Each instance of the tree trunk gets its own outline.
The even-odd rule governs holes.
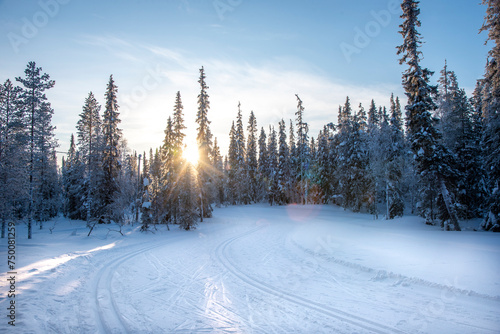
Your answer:
[[[452,202],[452,200],[445,183],[444,180],[440,179],[441,193],[447,209],[451,221],[454,226],[456,231],[461,231],[461,228],[459,224],[457,214]]]

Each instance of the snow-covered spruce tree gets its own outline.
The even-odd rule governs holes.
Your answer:
[[[301,204],[308,204],[308,195],[310,179],[309,166],[310,168],[310,155],[308,131],[308,124],[303,119],[304,108],[303,103],[299,96],[296,93],[297,103],[296,119],[297,131],[297,144],[296,148],[297,164],[297,173],[296,171],[300,200]]]
[[[247,129],[248,133],[247,143],[246,160],[247,178],[248,186],[248,196],[250,202],[257,202],[258,193],[257,174],[258,163],[257,156],[257,121],[253,111],[251,111],[250,115]]]
[[[41,117],[42,113],[50,113],[51,108],[46,105],[47,99],[44,91],[55,86],[55,81],[51,80],[49,75],[45,73],[41,74],[42,68],[36,66],[36,62],[30,61],[25,70],[25,78],[17,77],[16,80],[24,86],[20,95],[21,102],[24,109],[28,128],[28,150],[29,154],[28,169],[29,173],[28,188],[29,199],[28,200],[28,239],[32,239],[32,222],[34,218],[34,212],[35,208],[34,203],[38,200],[34,197],[41,193],[39,190],[39,178],[40,170],[38,170],[39,164],[35,164],[41,157],[41,148],[36,145],[40,143]]]
[[[102,153],[103,149],[100,111],[101,107],[91,91],[85,101],[77,126],[79,161],[83,163],[85,167],[85,173],[83,176],[83,180],[79,181],[81,185],[81,191],[80,195],[86,210],[82,218],[86,219],[88,225],[93,220],[99,217],[103,212],[104,190],[101,186],[103,179]]]
[[[160,180],[159,200],[160,210],[158,217],[159,221],[166,220],[176,223],[179,223],[181,213],[180,208],[180,199],[182,190],[181,183],[181,179],[186,171],[187,163],[183,157],[182,153],[184,149],[184,131],[186,128],[184,124],[183,107],[180,92],[177,92],[173,118],[169,117],[167,123],[164,142],[161,151],[161,165],[158,166],[161,175]]]
[[[473,108],[464,90],[459,87],[457,78],[453,71],[449,71],[446,64],[439,82],[438,108],[440,117],[440,126],[443,132],[442,143],[453,153],[456,158],[456,167],[463,177],[458,180],[457,187],[457,202],[459,203],[458,212],[460,217],[468,219],[482,216],[481,207],[486,199],[486,183],[480,148],[481,129],[474,126]]]
[[[330,161],[330,146],[331,128],[326,124],[321,132],[319,133],[317,143],[316,171],[315,172],[316,182],[318,185],[320,192],[320,200],[322,204],[327,204],[332,195],[331,180],[331,175],[332,173]]]
[[[157,212],[162,211],[156,218],[169,222],[176,223],[175,210],[176,204],[174,199],[175,195],[174,185],[175,181],[174,168],[175,143],[174,134],[174,127],[172,119],[170,115],[167,120],[167,124],[164,133],[164,138],[161,150],[161,161],[154,165],[154,159],[151,155],[150,166],[151,181],[157,180],[159,192],[153,198],[156,205]]]
[[[482,115],[484,124],[482,144],[484,148],[484,161],[486,168],[490,193],[486,217],[483,226],[485,230],[500,231],[500,72],[499,68],[500,64],[500,0],[483,0],[483,4],[487,6],[485,21],[480,31],[488,31],[488,41],[495,43],[489,53],[488,61],[483,81],[483,101]]]
[[[351,174],[350,163],[351,150],[350,145],[350,140],[353,131],[352,116],[352,110],[349,97],[347,97],[344,106],[339,108],[338,119],[338,131],[335,137],[336,146],[335,147],[335,155],[337,159],[337,167],[335,170],[335,177],[338,183],[337,195],[341,200],[342,207],[347,208],[352,207],[354,202],[353,191],[353,178]]]
[[[403,193],[404,193],[404,179],[405,165],[407,158],[402,116],[401,108],[398,97],[395,101],[393,94],[391,94],[390,105],[390,126],[389,130],[390,136],[390,142],[388,148],[386,174],[386,203],[387,207],[386,218],[391,219],[403,216],[404,212],[405,204]]]
[[[153,223],[153,216],[151,210],[152,203],[151,200],[151,196],[149,192],[149,187],[150,183],[149,178],[145,176],[142,183],[143,187],[143,192],[141,210],[141,231],[147,231],[152,223]]]
[[[226,179],[224,171],[224,166],[223,161],[217,141],[217,139],[215,136],[213,147],[213,167],[215,171],[215,177],[214,175],[215,183],[215,188],[216,193],[215,198],[217,207],[221,207],[226,201],[226,191],[225,187],[226,183]]]
[[[237,195],[238,187],[238,181],[237,177],[238,167],[237,154],[236,133],[235,126],[233,121],[230,131],[229,137],[230,137],[228,156],[228,200],[232,205],[236,205],[238,202],[238,193]]]
[[[261,201],[265,200],[267,195],[268,182],[269,178],[268,167],[267,138],[264,128],[263,126],[260,133],[258,142],[259,148],[258,173],[258,180],[259,188],[258,195],[258,200]]]
[[[105,95],[105,109],[102,122],[103,148],[102,156],[103,176],[102,188],[101,189],[103,196],[103,203],[104,210],[103,215],[106,222],[113,220],[120,220],[123,212],[110,212],[109,205],[114,201],[114,196],[118,189],[117,183],[120,166],[120,154],[119,150],[122,131],[118,126],[121,121],[119,117],[117,98],[118,89],[111,74],[107,87]]]
[[[278,160],[277,143],[276,132],[274,128],[270,126],[267,150],[268,156],[268,163],[269,183],[267,197],[269,202],[271,206],[274,204],[279,204],[279,196],[278,173]]]
[[[278,163],[277,172],[278,192],[277,201],[280,205],[287,204],[289,201],[287,195],[287,190],[289,174],[289,150],[287,141],[286,128],[285,122],[283,119],[279,122]]]
[[[180,178],[180,186],[181,190],[179,193],[179,215],[178,219],[179,227],[187,231],[194,229],[197,223],[198,214],[197,213],[196,188],[196,184],[194,175],[193,170],[193,166],[186,162],[186,165]]]
[[[210,158],[212,155],[212,134],[209,127],[210,123],[208,119],[208,112],[210,105],[207,92],[208,86],[205,81],[205,74],[203,66],[200,70],[200,77],[199,82],[201,90],[198,96],[198,108],[196,122],[198,125],[197,132],[197,140],[200,157],[198,163],[198,173],[199,205],[201,221],[205,218],[211,217],[213,210],[211,206],[212,200],[212,165]]]
[[[149,169],[149,176],[150,182],[149,189],[151,201],[151,212],[154,224],[164,221],[165,214],[165,202],[169,203],[171,205],[167,214],[169,217],[168,222],[175,218],[173,211],[173,200],[165,201],[164,194],[165,196],[165,184],[163,183],[162,160],[163,153],[162,148],[154,150],[150,149]],[[168,199],[171,199],[172,189],[168,189],[167,193],[169,197]],[[171,184],[167,184],[167,187],[171,187]]]
[[[26,183],[28,172],[26,168],[27,162],[27,145],[28,141],[27,130],[24,114],[20,99],[21,89],[13,86],[9,78],[4,84],[0,84],[0,190],[0,219],[2,223],[2,239],[5,235],[5,227],[7,220],[14,218],[14,208],[25,202],[28,197],[28,193]]]
[[[378,220],[378,204],[381,198],[384,198],[383,194],[385,190],[385,172],[387,153],[389,135],[387,132],[387,123],[381,122],[380,119],[382,115],[377,110],[374,99],[372,100],[368,111],[367,128],[366,132],[367,146],[369,157],[369,164],[368,168],[371,175],[370,183],[371,187],[370,192],[373,199],[370,206],[370,211]],[[385,127],[384,131],[380,128],[383,126]]]
[[[404,42],[398,49],[397,54],[401,55],[400,64],[407,64],[408,68],[403,74],[403,83],[408,99],[408,103],[406,107],[408,135],[416,161],[418,171],[421,176],[422,187],[426,193],[422,196],[427,199],[421,206],[421,214],[425,216],[427,223],[432,224],[434,219],[432,209],[434,205],[434,195],[438,190],[444,205],[440,206],[438,214],[442,222],[449,220],[456,230],[460,230],[460,228],[452,194],[448,189],[453,189],[459,175],[453,168],[453,156],[439,143],[440,135],[435,126],[435,121],[432,117],[431,113],[436,107],[432,99],[432,94],[435,94],[436,87],[429,84],[429,77],[433,74],[429,70],[420,66],[421,51],[419,49],[421,42],[420,33],[416,30],[420,25],[418,18],[420,11],[418,7],[419,2],[415,0],[404,0],[402,4],[403,13],[401,17],[404,21],[400,26]],[[440,189],[435,189],[436,185]]]
[[[238,111],[236,123],[235,134],[234,132],[235,138],[236,167],[235,174],[236,187],[235,191],[236,201],[239,204],[249,204],[249,190],[248,188],[249,184],[247,178],[246,155],[245,139],[244,135],[243,120],[242,116],[241,103],[238,103]]]
[[[354,116],[352,122],[352,132],[347,143],[348,151],[348,168],[351,180],[352,199],[353,197],[352,209],[357,212],[365,205],[371,213],[376,213],[374,187],[372,174],[369,168],[369,160],[366,131],[366,112],[360,103],[358,112]]]
[[[290,119],[289,124],[289,148],[290,156],[288,166],[288,175],[289,177],[287,187],[289,193],[287,196],[292,203],[296,203],[300,201],[298,190],[297,181],[298,160],[297,153],[297,148],[295,138],[295,129],[294,124],[292,119]]]
[[[37,190],[34,197],[34,219],[39,222],[41,230],[44,222],[57,215],[61,206],[61,190],[57,164],[56,151],[57,143],[54,132],[56,126],[52,126],[51,121],[54,111],[48,102],[41,102],[40,111],[38,115],[39,128],[37,132],[37,138],[35,146],[38,148],[34,164],[37,171]]]

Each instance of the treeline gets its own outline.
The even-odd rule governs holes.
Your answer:
[[[489,40],[495,44],[490,52],[484,78],[480,79],[471,98],[460,88],[456,74],[445,64],[436,86],[430,85],[431,71],[421,67],[418,0],[404,0],[401,30],[403,44],[397,48],[401,63],[409,66],[403,74],[403,85],[408,99],[404,117],[399,97],[388,97],[388,107],[376,105],[374,100],[367,108],[360,104],[354,108],[349,98],[338,108],[338,121],[327,123],[316,137],[309,134],[306,105],[298,95],[295,116],[274,125],[259,128],[253,110],[244,122],[241,104],[237,106],[229,135],[230,143],[227,154],[223,155],[210,129],[208,87],[204,68],[200,68],[197,119],[198,164],[194,167],[183,158],[185,127],[181,92],[176,93],[172,116],[167,119],[163,144],[146,154],[130,153],[119,126],[118,89],[111,75],[107,86],[103,116],[100,105],[91,91],[85,100],[68,153],[59,172],[56,163],[56,142],[51,121],[53,110],[44,93],[56,83],[33,62],[28,63],[24,77],[17,77],[18,88],[8,79],[0,88],[0,214],[3,236],[6,220],[27,221],[29,238],[33,221],[41,224],[61,212],[69,218],[86,220],[90,230],[98,223],[125,223],[129,220],[141,220],[143,231],[155,224],[175,224],[187,230],[212,215],[213,207],[267,202],[271,205],[300,204],[335,204],[357,212],[361,211],[391,219],[409,212],[421,215],[428,224],[439,224],[446,230],[460,230],[460,219],[484,218],[483,229],[499,231],[500,197],[500,74],[498,70],[500,26],[498,20],[500,9],[496,2],[484,2],[488,7],[483,30],[489,32]]]

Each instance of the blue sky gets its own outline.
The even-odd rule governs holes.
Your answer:
[[[401,73],[405,68],[399,65],[395,47],[402,42],[398,26],[401,22],[398,1],[390,0],[327,1],[215,0],[126,0],[120,1],[96,0],[0,0],[0,82],[22,76],[27,62],[33,60],[57,83],[47,94],[55,110],[53,121],[62,151],[66,151],[85,99],[91,90],[103,105],[108,76],[112,73],[119,88],[119,100],[123,131],[132,149],[143,151],[161,144],[167,117],[172,113],[176,92],[181,90],[191,146],[194,140],[199,68],[205,67],[211,104],[209,116],[213,134],[217,136],[225,155],[231,122],[236,116],[240,100],[246,124],[250,111],[255,111],[259,128],[293,118],[296,107],[295,93],[299,94],[305,105],[305,120],[310,123],[311,135],[315,136],[324,124],[337,120],[338,105],[349,95],[355,108],[360,102],[367,106],[372,97],[378,105],[387,105],[392,91],[405,101],[401,83]],[[423,65],[435,71],[434,82],[447,59],[449,68],[456,72],[461,86],[471,93],[477,79],[482,76],[489,46],[484,46],[486,33],[478,34],[486,10],[479,0],[421,0],[421,14],[424,58]]]

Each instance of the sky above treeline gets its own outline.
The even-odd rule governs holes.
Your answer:
[[[127,0],[119,1],[99,0],[0,0],[0,82],[22,76],[29,61],[34,61],[57,82],[47,95],[55,111],[53,122],[60,145],[59,151],[68,151],[70,134],[76,132],[75,127],[85,99],[91,90],[103,105],[104,92],[111,73],[117,85],[123,133],[131,149],[141,152],[161,145],[168,116],[172,114],[176,91],[181,92],[188,135],[188,145],[195,145],[199,69],[204,66],[209,87],[211,128],[226,155],[231,121],[235,118],[240,101],[246,126],[251,109],[256,113],[258,128],[277,124],[283,117],[287,122],[295,118],[296,104],[295,94],[299,94],[305,105],[305,120],[309,123],[311,136],[316,136],[325,124],[337,121],[338,108],[349,94],[354,110],[361,102],[367,109],[372,98],[379,105],[388,105],[391,92],[406,102],[401,83],[401,73],[406,67],[399,65],[396,47],[403,42],[399,30],[401,10],[399,1],[389,0],[325,1],[215,0]],[[489,46],[485,44],[487,33],[478,34],[487,8],[477,0],[422,0],[420,4],[423,60],[422,65],[436,72],[431,80],[436,83],[446,58],[449,69],[456,72],[461,87],[471,93],[477,80],[483,75]]]

